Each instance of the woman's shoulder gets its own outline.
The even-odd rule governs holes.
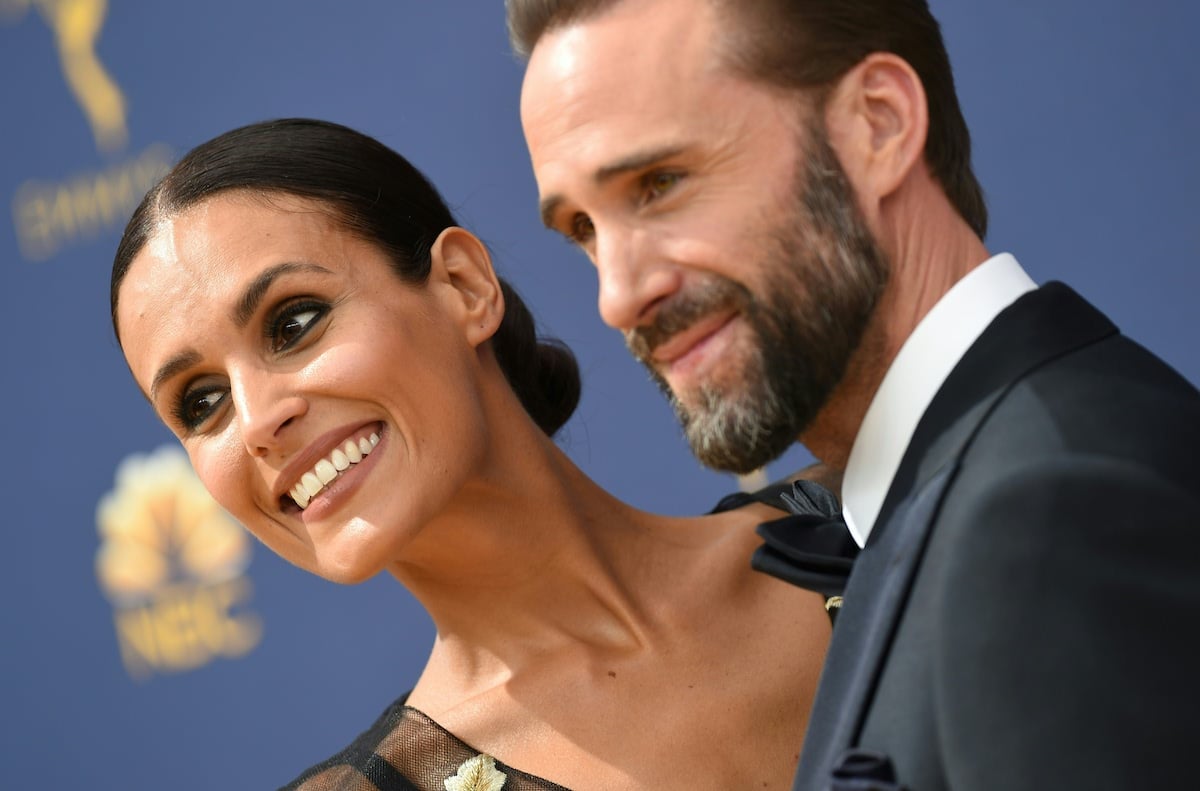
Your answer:
[[[827,473],[810,477],[799,477],[815,471],[824,473],[824,468],[810,468],[793,476],[753,491],[728,494],[719,501],[710,513],[745,511],[758,523],[756,531],[760,544],[753,554],[751,564],[754,569],[803,589],[821,593],[832,621],[842,604],[842,594],[858,549],[842,518],[840,503],[829,487],[841,479]]]
[[[568,791],[561,786],[512,768],[469,746],[422,712],[407,705],[407,693],[387,707],[377,720],[348,746],[330,758],[308,769],[280,791]]]

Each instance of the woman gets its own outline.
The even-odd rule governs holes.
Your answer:
[[[220,136],[190,152],[141,203],[125,231],[114,262],[111,297],[114,326],[133,375],[165,423],[178,435],[204,485],[227,510],[281,557],[326,579],[351,584],[388,570],[429,610],[438,632],[427,666],[411,690],[346,752],[305,773],[292,787],[308,789],[781,788],[789,784],[830,628],[820,597],[750,571],[757,522],[779,513],[760,505],[689,520],[644,514],[612,498],[572,464],[550,438],[574,409],[580,382],[572,359],[561,346],[537,343],[527,310],[494,272],[485,246],[456,223],[435,189],[401,157],[367,136],[326,122],[291,120],[252,125]]]

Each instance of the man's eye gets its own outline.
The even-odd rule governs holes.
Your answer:
[[[184,394],[177,408],[177,417],[180,423],[190,430],[196,429],[211,415],[225,397],[227,392],[223,389],[212,388],[191,391]]]
[[[594,233],[594,227],[592,221],[587,215],[581,214],[577,214],[571,219],[568,231],[568,236],[570,240],[577,244],[581,244],[586,242],[591,238]]]
[[[645,181],[645,186],[647,198],[651,199],[662,195],[669,191],[678,184],[681,179],[681,174],[674,172],[657,172],[648,176]]]
[[[293,306],[281,313],[269,327],[268,335],[272,350],[277,352],[286,350],[302,337],[328,309],[328,305],[311,303],[305,303]]]

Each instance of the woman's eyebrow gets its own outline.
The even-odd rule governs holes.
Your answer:
[[[232,320],[240,330],[247,325],[273,282],[283,275],[298,272],[315,272],[331,274],[330,270],[316,264],[308,263],[294,263],[290,262],[276,265],[263,271],[246,287],[232,314]]]
[[[244,328],[250,321],[273,282],[283,275],[299,272],[316,272],[326,274],[333,274],[330,270],[316,264],[288,262],[276,265],[263,271],[245,288],[232,313],[232,319],[239,329]],[[148,395],[149,400],[154,404],[158,390],[165,381],[199,362],[201,356],[193,349],[187,349],[175,355],[160,367],[153,378]]]
[[[198,363],[200,359],[199,353],[192,349],[188,349],[174,356],[158,369],[149,388],[148,398],[153,405],[156,401],[157,392],[162,384],[180,372]]]

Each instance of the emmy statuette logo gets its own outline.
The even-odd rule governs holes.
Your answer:
[[[107,0],[26,0],[35,6],[52,32],[65,79],[85,115],[99,149],[110,154],[124,149],[128,138],[126,119],[126,100],[120,89],[97,56],[96,47],[107,10]]]
[[[59,183],[30,179],[19,186],[12,202],[14,222],[22,255],[29,261],[44,261],[68,245],[90,241],[105,232],[120,229],[143,196],[169,168],[174,156],[169,146],[155,143],[136,155],[102,170],[81,172]],[[108,9],[107,0],[0,0],[0,21],[19,22],[31,6],[52,33],[58,61],[64,79],[90,130],[97,150],[108,157],[122,153],[128,144],[127,98],[96,52]]]

